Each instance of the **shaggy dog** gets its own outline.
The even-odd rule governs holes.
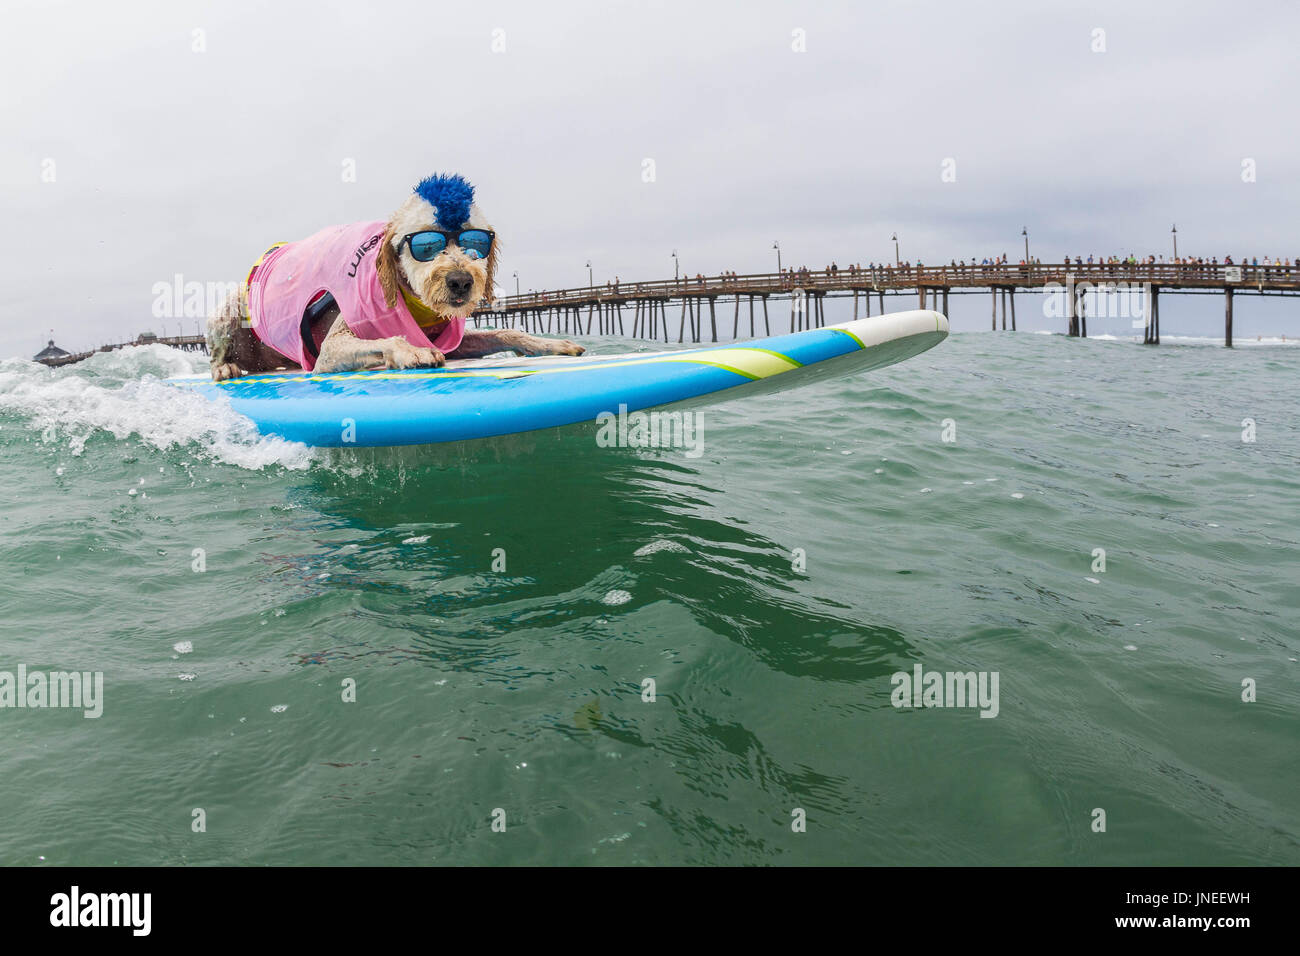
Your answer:
[[[465,320],[482,300],[492,294],[499,250],[494,231],[474,202],[474,188],[461,177],[437,175],[421,181],[388,221],[330,227],[302,241],[275,245],[258,260],[243,283],[208,320],[207,336],[213,379],[220,381],[255,372],[298,367],[322,373],[371,368],[399,369],[442,366],[447,357],[472,358],[510,349],[523,355],[582,355],[584,348],[568,340],[545,339],[512,329],[481,331],[465,329]]]

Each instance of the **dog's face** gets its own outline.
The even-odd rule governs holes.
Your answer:
[[[424,180],[391,217],[384,236],[378,263],[379,277],[387,302],[392,307],[400,297],[402,284],[441,319],[469,315],[483,299],[492,297],[499,244],[495,237],[495,231],[472,200],[473,188],[461,178],[439,176]],[[428,261],[421,261],[414,256],[407,238],[428,230],[439,230],[449,237],[446,248]],[[494,235],[490,250],[485,257],[456,244],[456,236],[466,229],[482,230]]]

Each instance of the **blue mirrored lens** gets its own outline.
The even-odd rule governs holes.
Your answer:
[[[445,238],[442,234],[435,232],[422,232],[412,236],[409,243],[412,256],[419,261],[430,261],[445,249],[447,243]]]
[[[475,259],[487,257],[491,250],[492,240],[491,234],[482,230],[466,230],[459,235],[458,244],[469,257]]]

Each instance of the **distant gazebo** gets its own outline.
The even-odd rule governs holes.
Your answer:
[[[50,339],[46,348],[39,352],[33,357],[33,361],[45,363],[70,356],[70,353],[56,346],[53,339]]]

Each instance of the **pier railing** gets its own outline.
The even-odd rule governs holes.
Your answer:
[[[1183,263],[1036,263],[1031,264],[965,265],[912,265],[789,271],[728,276],[683,276],[675,279],[613,283],[504,296],[495,300],[488,311],[499,312],[647,298],[669,298],[730,295],[764,295],[834,291],[885,292],[915,292],[921,287],[944,289],[1038,288],[1070,282],[1112,285],[1121,282],[1156,285],[1167,289],[1184,288],[1222,289],[1232,286],[1244,291],[1300,291],[1300,265],[1280,266]]]
[[[999,298],[1002,305],[1002,327],[1015,327],[1015,291],[1066,291],[1068,335],[1087,337],[1087,293],[1125,288],[1145,293],[1145,343],[1160,342],[1159,302],[1161,293],[1203,294],[1222,291],[1225,298],[1225,343],[1231,347],[1233,295],[1300,295],[1300,259],[1296,265],[1149,261],[909,265],[800,269],[742,275],[682,276],[669,280],[618,282],[500,297],[474,312],[476,325],[515,326],[547,333],[592,333],[624,335],[623,307],[635,306],[630,335],[671,341],[667,304],[680,304],[676,341],[706,341],[704,309],[708,308],[708,341],[718,341],[718,301],[734,301],[732,336],[742,333],[741,302],[747,300],[749,334],[770,334],[769,298],[790,299],[790,332],[825,326],[825,299],[852,296],[854,319],[862,301],[869,317],[873,295],[884,312],[884,295],[916,294],[919,308],[929,306],[947,313],[949,294],[992,293],[992,328],[996,330]],[[761,333],[754,307],[761,306]]]

